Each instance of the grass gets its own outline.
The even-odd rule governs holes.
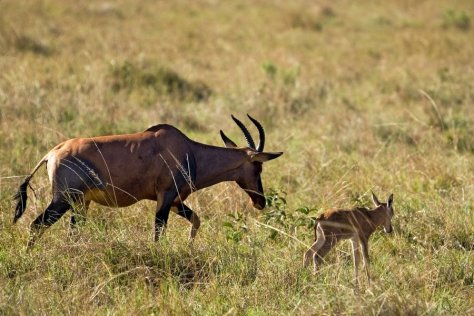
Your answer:
[[[474,9],[473,1],[407,2],[340,1],[317,4],[301,0],[289,2],[251,1],[214,2],[202,1],[157,2],[149,1],[80,2],[44,0],[0,2],[0,247],[0,314],[11,314],[266,314],[425,314],[466,315],[474,313],[474,143],[473,128],[474,36],[470,23]],[[261,121],[267,131],[267,150],[286,152],[282,157],[264,165],[263,182],[271,205],[261,213],[252,208],[246,195],[230,182],[194,193],[189,199],[190,206],[202,217],[202,227],[192,248],[187,246],[188,223],[172,214],[166,237],[158,243],[152,242],[154,203],[143,201],[125,209],[110,209],[93,205],[77,237],[67,238],[68,215],[51,228],[30,253],[25,251],[29,224],[50,200],[50,189],[45,170],[38,172],[32,182],[37,198],[31,193],[26,215],[13,227],[13,196],[21,179],[51,147],[67,138],[141,131],[158,122],[172,123],[192,138],[205,143],[220,145],[219,128],[243,146],[244,140],[230,118],[232,113],[243,119],[247,112]],[[374,190],[381,199],[395,193],[394,235],[375,234],[370,241],[373,282],[355,293],[349,244],[344,243],[331,252],[318,276],[302,268],[302,255],[312,240],[311,217],[330,207],[369,206],[369,190]]]

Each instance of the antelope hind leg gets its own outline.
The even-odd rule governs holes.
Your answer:
[[[29,241],[28,240],[27,249],[29,250],[33,247],[36,241],[45,231],[48,228],[52,225],[70,208],[70,204],[64,201],[53,201],[49,205],[44,212],[35,219],[31,225]]]
[[[312,258],[313,259],[314,265],[314,272],[318,271],[317,270],[317,259],[314,257],[323,246],[325,244],[326,240],[324,233],[320,224],[318,222],[316,230],[316,240],[308,251],[304,254],[303,263],[304,267],[308,267],[307,266]]]

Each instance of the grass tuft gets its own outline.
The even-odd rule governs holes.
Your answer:
[[[153,62],[143,62],[138,64],[126,61],[122,64],[112,65],[110,72],[111,88],[115,93],[125,90],[129,92],[136,89],[151,89],[159,96],[168,96],[174,99],[180,100],[203,101],[207,100],[211,94],[211,89],[205,84],[199,81],[193,82],[186,80],[174,71]]]
[[[15,38],[14,45],[17,50],[21,52],[29,52],[46,57],[50,56],[54,53],[53,49],[44,43],[31,37],[27,35],[20,35]]]

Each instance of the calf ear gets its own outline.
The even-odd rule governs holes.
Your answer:
[[[283,154],[283,152],[254,152],[250,154],[251,163],[252,162],[260,162],[262,163],[277,158]]]
[[[390,208],[392,208],[393,202],[393,194],[391,194],[388,199],[387,203],[387,207]]]
[[[380,206],[381,204],[378,199],[372,191],[371,193],[371,197],[373,202],[376,207]]]
[[[238,146],[224,134],[222,130],[220,130],[220,134],[223,141],[224,141],[225,147],[230,148],[234,148]]]

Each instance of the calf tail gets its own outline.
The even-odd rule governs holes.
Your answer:
[[[16,223],[18,219],[22,216],[26,208],[27,196],[27,189],[29,185],[29,182],[35,173],[43,163],[47,162],[47,156],[45,156],[36,166],[31,173],[31,174],[26,177],[24,181],[19,187],[18,191],[13,197],[13,199],[17,201],[13,223]]]

